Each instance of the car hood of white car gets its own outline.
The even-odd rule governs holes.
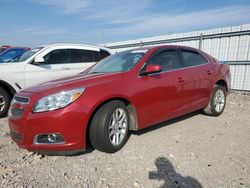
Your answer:
[[[21,62],[16,62],[14,63],[1,63],[0,65],[1,75],[6,75],[7,75],[11,72],[22,72],[26,64],[27,63]],[[0,75],[0,80],[1,78],[1,77]]]

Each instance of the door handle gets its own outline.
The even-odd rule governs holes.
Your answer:
[[[176,80],[179,82],[184,82],[185,80],[181,77],[180,77]]]
[[[63,66],[62,70],[70,70],[72,68],[64,67]]]
[[[207,73],[209,75],[210,75],[214,72],[208,70]]]

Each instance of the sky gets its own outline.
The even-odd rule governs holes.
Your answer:
[[[100,0],[0,0],[0,45],[13,45],[35,47],[40,45],[58,42],[71,42],[97,44],[103,44],[111,42],[163,35],[222,27],[246,24],[250,23],[250,0],[171,0]]]

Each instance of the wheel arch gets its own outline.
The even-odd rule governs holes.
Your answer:
[[[225,87],[226,91],[228,91],[228,87],[226,81],[222,79],[218,80],[215,84],[216,85],[220,85],[224,87]]]
[[[8,92],[11,98],[11,100],[14,96],[16,92],[16,91],[11,85],[6,82],[2,80],[0,80],[0,87],[1,87],[7,91],[5,92]]]
[[[122,101],[126,106],[129,114],[130,121],[129,126],[129,130],[133,130],[134,131],[138,130],[138,126],[137,115],[135,107],[132,104],[127,98],[121,97],[114,97],[105,100],[98,104],[92,111],[89,119],[88,120],[86,132],[86,138],[88,143],[90,143],[89,133],[89,129],[91,124],[91,122],[96,112],[105,104],[111,101],[116,100]]]

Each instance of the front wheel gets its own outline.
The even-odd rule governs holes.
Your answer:
[[[210,99],[209,103],[207,107],[203,109],[204,113],[211,116],[219,116],[224,110],[226,103],[226,91],[225,87],[224,87],[220,85],[215,85],[211,96]]]
[[[126,105],[122,102],[118,100],[114,100],[103,105],[95,114],[91,122],[89,131],[90,141],[94,148],[104,152],[111,153],[113,153],[121,149],[125,144],[128,138],[129,122],[129,116]]]
[[[9,94],[1,87],[0,88],[0,118],[5,117],[7,114],[7,112],[9,108],[11,99]]]

